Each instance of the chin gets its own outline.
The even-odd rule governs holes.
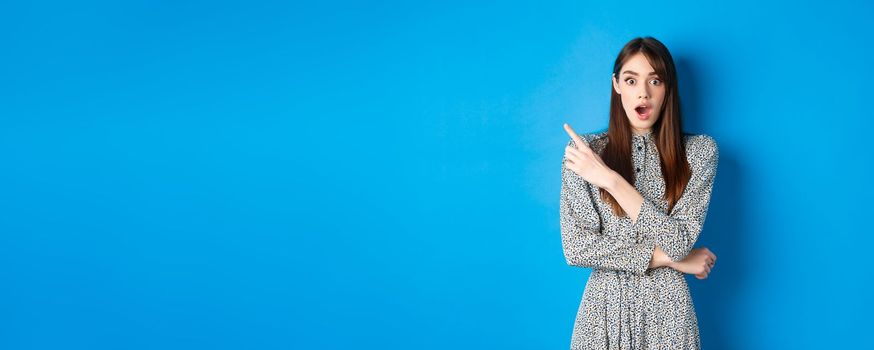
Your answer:
[[[634,127],[640,129],[644,129],[653,128],[654,125],[656,120],[651,119],[646,121],[634,120],[629,123]]]

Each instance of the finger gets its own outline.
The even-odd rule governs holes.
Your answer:
[[[566,150],[565,157],[574,161],[574,163],[579,163],[583,160],[582,159],[578,150],[577,150],[572,147],[566,147]]]
[[[565,162],[563,162],[563,165],[565,169],[569,170],[574,174],[578,174],[577,172],[575,163],[574,163],[569,159],[565,159]]]
[[[563,167],[569,170],[573,173],[578,175],[579,173],[577,169],[577,163],[575,163],[573,159],[569,157],[564,157]]]
[[[583,152],[575,148],[571,147],[567,147],[565,152],[573,155],[577,158],[576,159],[582,160],[584,156],[583,157]]]
[[[569,124],[565,123],[564,124],[564,128],[568,135],[574,140],[575,146],[578,149],[588,148],[588,144],[577,134]]]

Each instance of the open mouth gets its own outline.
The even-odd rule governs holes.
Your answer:
[[[652,107],[648,105],[642,105],[635,108],[636,114],[637,112],[637,117],[642,120],[645,120],[649,118],[652,112]]]

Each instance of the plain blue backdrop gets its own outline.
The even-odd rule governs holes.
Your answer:
[[[773,3],[738,1],[719,4],[631,2],[418,2],[305,3],[196,1],[50,2],[4,3],[0,20],[0,349],[464,349],[566,349],[589,269],[567,266],[561,248],[558,214],[561,159],[568,139],[561,126],[566,121],[582,133],[606,128],[612,63],[624,43],[637,36],[653,35],[669,47],[678,66],[686,132],[710,134],[718,141],[721,155],[711,207],[698,245],[714,250],[720,262],[706,281],[689,277],[705,349],[814,349],[869,346],[871,304],[872,95],[873,91],[871,2]]]

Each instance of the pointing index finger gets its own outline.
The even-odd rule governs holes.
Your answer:
[[[588,143],[579,136],[568,123],[564,123],[564,128],[570,137],[574,140],[575,144],[575,148],[580,149],[584,147],[588,148]]]

